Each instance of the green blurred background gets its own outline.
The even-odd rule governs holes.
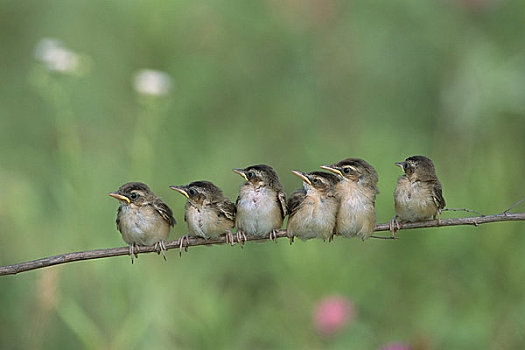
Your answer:
[[[175,239],[187,231],[183,219],[184,198],[167,188],[200,179],[212,180],[234,201],[242,179],[230,169],[264,162],[275,167],[288,194],[301,185],[290,169],[309,171],[347,157],[362,157],[374,165],[380,177],[376,219],[385,223],[394,215],[392,194],[399,171],[392,163],[420,153],[434,159],[448,207],[474,209],[488,214],[500,212],[524,196],[525,150],[525,2],[508,0],[354,1],[315,0],[217,1],[115,1],[27,1],[5,0],[0,3],[0,169],[0,266],[68,252],[124,246],[114,222],[118,203],[106,195],[127,181],[144,181],[173,208],[178,223],[170,236]],[[338,239],[331,244],[318,241],[247,244],[245,248],[222,246],[193,248],[180,259],[175,251],[169,251],[167,263],[155,254],[141,255],[133,266],[127,256],[68,264],[0,278],[0,349],[154,349],[167,348],[270,349],[300,348],[374,349],[393,341],[411,344],[414,349],[521,349],[525,347],[525,245],[524,222],[462,227],[401,231],[399,241]],[[320,336],[311,319],[318,300],[330,295],[341,295],[353,302],[359,313],[344,330],[332,337]],[[42,38],[55,38],[79,57],[75,72],[51,72],[34,55]],[[146,68],[164,71],[172,78],[172,88],[166,96],[142,96],[133,89],[133,75]],[[444,218],[464,214],[444,213]]]

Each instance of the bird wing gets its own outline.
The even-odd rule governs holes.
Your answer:
[[[187,201],[185,205],[184,221],[187,222],[187,212],[189,208],[191,205],[189,201]]]
[[[220,212],[220,213],[224,214],[225,217],[233,221],[235,220],[236,208],[236,206],[229,200],[223,200],[225,201],[221,201],[217,202],[217,207]]]
[[[284,219],[288,212],[287,208],[286,197],[285,193],[281,191],[282,192],[278,192],[277,198],[277,202],[281,211],[281,215],[283,219]]]
[[[306,191],[303,189],[298,189],[293,192],[289,198],[287,203],[289,214],[290,217],[294,215],[296,213],[304,199],[306,195]]]
[[[170,226],[174,226],[176,223],[175,219],[174,219],[172,211],[165,203],[160,200],[159,200],[157,201],[156,201],[151,204],[153,207],[161,216]]]
[[[437,181],[434,185],[433,187],[432,196],[434,202],[438,208],[438,209],[442,209],[444,208],[446,204],[442,193],[442,187],[439,181]]]
[[[116,222],[117,228],[120,232],[121,230],[120,223],[121,219],[120,221],[121,209],[123,207],[119,206],[117,212]]]

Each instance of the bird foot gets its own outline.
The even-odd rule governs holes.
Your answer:
[[[133,251],[133,244],[130,244],[129,247],[129,254],[131,258],[131,262],[133,265],[134,260]]]
[[[189,239],[189,235],[187,234],[179,238],[179,255],[182,256],[182,252],[183,246],[184,246],[186,253],[188,250]],[[184,245],[184,240],[185,238],[187,243],[185,247]]]
[[[441,209],[439,209],[435,215],[434,218],[435,219],[437,220],[437,225],[440,226],[441,224],[440,217],[441,213]]]
[[[243,248],[246,241],[243,238],[243,232],[236,232],[236,237],[237,241],[239,244],[241,248]]]
[[[247,240],[247,236],[246,235],[243,231],[237,230],[236,234],[237,242],[240,244],[241,248],[242,248]]]
[[[397,230],[398,232],[401,228],[397,219],[398,215],[396,214],[391,220],[389,224],[389,228],[392,234],[393,239],[397,239]]]
[[[280,230],[275,229],[271,231],[269,235],[269,239],[274,241],[275,243],[279,242],[277,240],[277,235],[279,231]]]
[[[291,246],[294,242],[294,236],[292,235],[287,236],[289,237],[290,244]]]
[[[167,259],[165,253],[167,250],[165,243],[163,240],[159,241],[160,242],[155,243],[155,249],[160,256],[161,253],[165,261],[167,261]]]
[[[233,234],[230,230],[229,232],[225,234],[225,243],[227,244],[231,244],[231,246],[235,246],[233,245],[235,244]]]
[[[135,243],[133,243],[129,245],[129,254],[131,258],[131,262],[132,264],[134,263],[134,259],[135,257],[138,258],[138,256],[137,252],[134,251],[136,247],[138,250],[138,248]]]
[[[334,231],[330,236],[328,240],[330,242],[334,241],[336,234]]]

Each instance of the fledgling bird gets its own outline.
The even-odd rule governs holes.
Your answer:
[[[339,179],[335,189],[336,195],[339,201],[339,205],[337,217],[335,233],[343,236],[349,238],[357,236],[364,240],[370,237],[374,231],[376,219],[375,208],[375,203],[376,195],[380,192],[377,188],[378,176],[374,168],[368,163],[362,159],[358,158],[348,158],[334,164],[320,167],[336,174]]]
[[[315,238],[328,239],[332,236],[336,222],[336,216],[338,207],[338,203],[335,192],[335,187],[339,180],[334,174],[319,171],[304,173],[297,171],[291,171],[296,175],[300,177],[303,181],[303,188],[297,190],[292,193],[288,201],[289,215],[287,226],[287,232],[290,238],[290,242],[293,242],[293,237],[296,236],[303,240]]]
[[[232,230],[235,224],[235,216],[236,210],[235,206],[228,198],[224,196],[220,188],[208,181],[196,181],[184,186],[170,186],[170,188],[182,194],[188,199],[185,206],[185,213],[184,220],[187,221],[189,233],[207,239],[212,238],[216,238],[224,234],[226,235],[226,243],[230,242],[233,246],[233,237]]]
[[[395,225],[399,230],[398,217],[400,221],[411,222],[421,221],[424,220],[437,219],[439,224],[439,214],[446,204],[442,194],[442,186],[436,174],[433,162],[428,158],[424,156],[413,156],[408,158],[403,162],[396,162],[395,165],[401,167],[405,173],[398,178],[397,185],[394,194],[395,210],[396,214],[392,220],[390,227],[394,238],[396,231]]]
[[[268,235],[270,239],[275,238],[278,231],[281,227],[285,216],[287,215],[286,198],[283,188],[276,173],[273,168],[267,165],[262,164],[250,166],[244,169],[233,169],[234,172],[242,176],[247,181],[240,186],[240,191],[236,203],[237,212],[236,219],[237,238],[240,243],[243,237],[249,236],[262,238]]]
[[[168,236],[170,229],[176,223],[171,210],[161,199],[154,194],[146,184],[139,182],[130,182],[123,185],[115,193],[109,193],[109,195],[119,200],[120,204],[117,213],[116,223],[118,229],[121,233],[124,241],[130,245],[130,252],[132,264],[134,257],[134,247],[139,245],[144,246],[154,245],[159,253],[166,259],[165,255],[166,247],[164,243]]]

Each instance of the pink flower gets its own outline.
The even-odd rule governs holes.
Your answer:
[[[378,350],[411,350],[411,348],[409,345],[401,343],[390,343],[388,344],[383,346]]]
[[[330,297],[326,297],[320,300],[317,304],[314,316],[314,323],[319,332],[327,336],[334,335],[344,327],[349,321],[352,322],[356,316],[356,310],[354,304],[346,298],[341,296],[332,296]]]

